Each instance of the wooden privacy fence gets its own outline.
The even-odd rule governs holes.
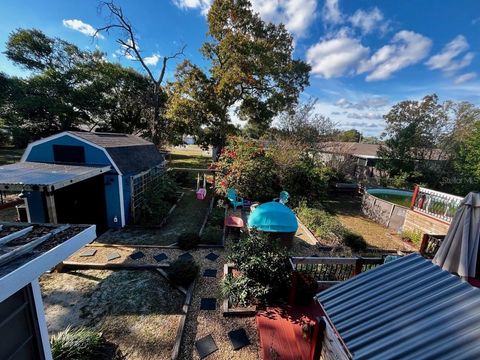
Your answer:
[[[290,263],[293,270],[297,272],[307,273],[317,281],[319,288],[323,289],[349,279],[354,276],[383,264],[385,260],[381,257],[309,257],[290,257]]]
[[[412,199],[411,205],[411,209],[416,212],[424,214],[448,223],[451,223],[454,215],[460,204],[463,199],[462,197],[457,196],[441,192],[429,189],[416,185]]]

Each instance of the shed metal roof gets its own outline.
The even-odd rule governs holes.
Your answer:
[[[147,145],[152,145],[152,143],[135,135],[120,133],[93,132],[72,131],[67,131],[70,133],[93,143],[105,148],[118,147],[132,146]]]
[[[352,355],[354,359],[416,359],[480,359],[480,289],[475,288],[417,254],[412,254],[364,273],[318,294],[316,298],[322,306]]]
[[[13,164],[0,166],[0,190],[17,191],[28,190],[55,190],[86,179],[108,172],[112,166],[102,166],[98,167],[86,166],[62,165],[45,163],[29,162],[20,162]]]

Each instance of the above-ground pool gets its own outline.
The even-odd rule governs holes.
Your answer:
[[[365,190],[367,193],[374,196],[378,198],[401,206],[410,207],[411,202],[413,195],[413,191],[401,190],[397,189],[375,188]]]

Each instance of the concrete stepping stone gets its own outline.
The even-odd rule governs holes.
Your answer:
[[[80,257],[91,257],[95,255],[97,251],[98,250],[93,249],[89,249],[84,251],[80,254]]]
[[[251,344],[247,334],[244,328],[239,329],[228,332],[228,336],[232,344],[234,350],[238,350],[242,348]]]
[[[139,251],[136,252],[131,254],[130,257],[131,259],[136,260],[140,259],[146,256],[145,255],[143,252]]]
[[[218,350],[218,348],[212,336],[208,335],[196,341],[195,344],[196,349],[201,359],[203,359]]]
[[[161,253],[156,255],[153,258],[158,262],[160,262],[169,258],[168,257],[165,253]]]
[[[217,270],[215,269],[205,269],[203,276],[206,277],[212,277],[216,278],[217,274]]]
[[[204,257],[209,260],[214,261],[220,256],[213,253],[210,253],[206,256]]]
[[[216,299],[214,298],[203,298],[201,299],[200,310],[216,310]]]
[[[179,259],[186,260],[192,260],[193,258],[193,257],[190,253],[186,252],[188,253],[180,254],[182,255],[178,256]]]
[[[119,258],[122,256],[120,254],[116,252],[112,252],[112,253],[107,254],[107,261],[111,261]]]

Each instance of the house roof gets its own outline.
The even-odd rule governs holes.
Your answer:
[[[64,225],[42,224],[8,223],[0,223],[0,302],[1,302],[48,270],[54,267],[83,246],[96,238],[95,225]]]
[[[20,162],[13,164],[0,166],[0,190],[17,191],[28,190],[38,190],[42,191],[46,189],[50,191],[55,190],[92,177],[108,172],[111,166],[86,166],[62,165],[46,163],[28,162]]]
[[[480,289],[475,288],[425,259],[418,254],[411,254],[364,273],[320,293],[316,297],[352,355],[354,359],[476,359],[480,357]]]
[[[317,144],[317,149],[321,152],[339,154],[345,154],[363,158],[368,158],[375,159],[379,158],[378,152],[380,149],[381,145],[377,144],[370,144],[350,142],[325,142]],[[429,149],[411,148],[412,154],[424,152],[425,153],[422,158],[433,160],[448,160],[448,155],[440,149]]]
[[[121,133],[90,132],[72,131],[68,131],[68,133],[72,134],[88,141],[105,148],[110,148],[132,146],[136,146],[153,145],[153,143],[134,135]]]

